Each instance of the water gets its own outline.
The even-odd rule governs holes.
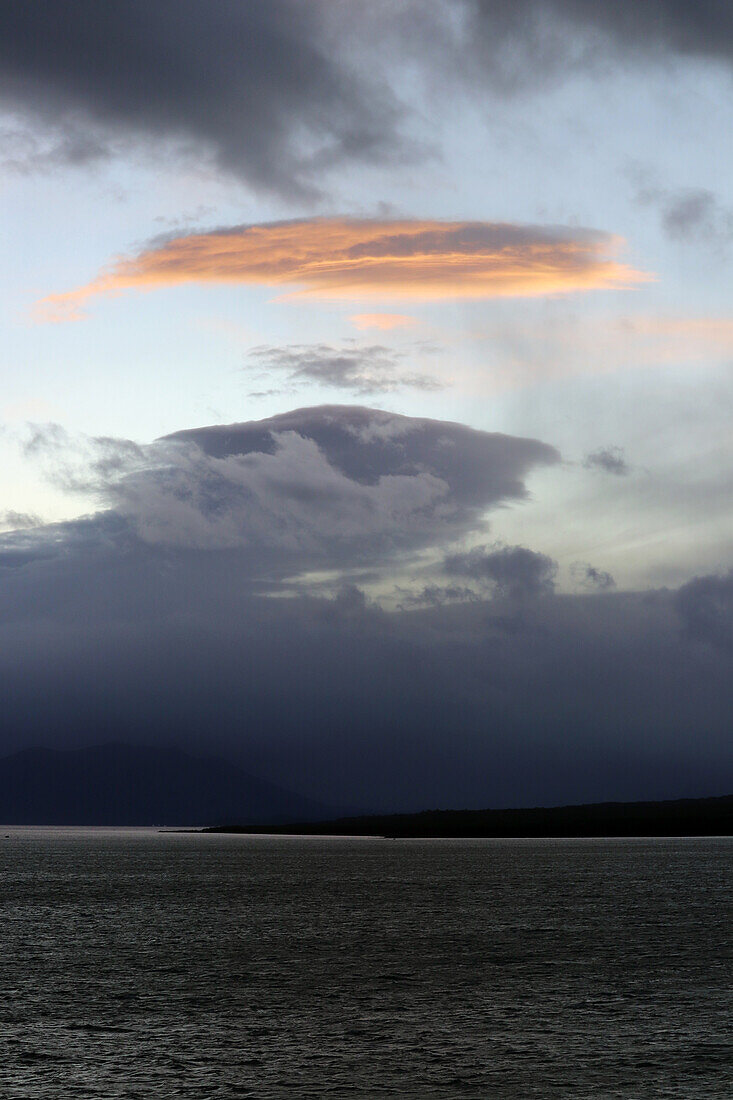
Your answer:
[[[726,840],[598,841],[408,841],[258,838],[157,834],[151,831],[4,830],[0,835],[0,1096],[3,1100],[216,1097],[511,1098],[729,1099],[733,1094],[730,1027],[732,965],[729,947],[733,842]]]

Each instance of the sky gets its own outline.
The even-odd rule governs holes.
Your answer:
[[[733,649],[733,315],[730,310],[733,209],[731,160],[733,12],[723,0],[606,0],[376,0],[365,6],[338,0],[119,0],[6,0],[0,8],[0,165],[2,382],[0,401],[0,687],[9,703],[0,749],[132,739],[216,751],[315,797],[383,810],[730,793],[733,777],[729,722]]]

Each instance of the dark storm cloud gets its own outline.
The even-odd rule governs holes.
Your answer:
[[[374,610],[358,589],[346,589],[335,599],[256,599],[242,579],[247,564],[243,550],[208,552],[147,546],[117,530],[115,540],[0,571],[0,690],[3,700],[2,747],[87,744],[115,740],[182,745],[234,757],[251,770],[330,801],[383,809],[435,806],[541,804],[609,798],[662,797],[725,793],[733,782],[733,750],[729,730],[733,685],[728,651],[697,646],[680,628],[672,594],[551,597],[526,603],[522,620],[507,631],[499,601],[488,600],[394,612]]]
[[[6,0],[0,7],[0,96],[5,105],[56,134],[47,157],[79,164],[102,155],[117,140],[133,137],[194,147],[221,169],[257,186],[300,197],[314,193],[314,175],[332,164],[350,160],[377,161],[410,157],[410,142],[397,138],[398,108],[387,86],[375,87],[340,62],[321,20],[322,5],[286,0],[216,0],[123,0],[101,4],[94,0]]]
[[[290,383],[312,383],[348,391],[358,396],[408,389],[433,390],[442,388],[440,383],[429,375],[404,369],[402,363],[405,357],[403,353],[382,345],[361,345],[353,340],[346,340],[337,345],[323,344],[255,347],[249,351],[249,358],[258,366],[268,371],[283,372]]]
[[[127,149],[140,140],[157,150],[172,146],[251,184],[290,197],[311,198],[319,192],[324,170],[350,162],[404,162],[426,154],[399,131],[404,112],[394,91],[408,64],[417,68],[426,82],[485,88],[500,95],[533,88],[578,72],[677,56],[730,63],[733,52],[733,8],[723,0],[644,0],[603,0],[381,0],[368,5],[289,0],[116,0],[115,4],[83,0],[5,0],[0,7],[0,100],[15,118],[4,130],[4,162],[21,170],[45,169],[58,164],[86,165]]]
[[[624,452],[620,447],[613,446],[598,449],[590,453],[585,457],[583,465],[588,469],[597,469],[616,476],[624,476],[629,473],[630,469],[625,459]]]
[[[681,587],[676,593],[675,606],[687,632],[693,638],[724,650],[733,650],[733,570],[724,575],[710,575],[697,577]]]
[[[475,530],[492,504],[524,496],[523,477],[534,465],[558,459],[545,444],[469,430],[461,425],[402,417],[369,409],[332,407],[297,410],[265,421],[180,432],[147,448],[104,439],[86,444],[90,482],[107,501],[107,510],[70,523],[0,534],[0,749],[123,741],[204,749],[235,758],[250,770],[329,802],[379,809],[526,804],[726,793],[733,782],[730,716],[733,700],[728,627],[733,589],[730,577],[696,579],[677,593],[553,595],[554,562],[523,547],[491,547],[447,556],[456,583],[437,584],[393,613],[375,606],[349,579],[349,569],[367,559],[375,575],[397,555],[401,571],[422,547],[445,554],[451,538]],[[333,599],[318,598],[304,586],[293,598],[283,576],[316,564],[344,572],[346,582]],[[49,434],[56,460],[66,445],[57,431]],[[43,433],[37,431],[32,445],[43,454]]]
[[[491,584],[498,595],[515,600],[551,594],[554,590],[554,581],[557,570],[557,564],[546,555],[518,546],[492,548],[484,546],[467,551],[446,556],[443,565],[445,572],[452,575],[466,577],[478,582]]]

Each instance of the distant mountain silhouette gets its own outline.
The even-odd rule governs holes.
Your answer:
[[[148,825],[197,826],[217,822],[261,823],[322,818],[336,814],[336,810],[254,777],[226,760],[210,757],[198,758],[178,749],[142,747],[116,743],[74,750],[28,749],[0,759],[0,824],[90,825]]]
[[[601,803],[570,806],[470,811],[425,811],[420,813],[373,816],[342,817],[335,820],[289,823],[272,830],[285,834],[299,834],[404,837],[527,837],[704,836],[733,835],[733,796],[651,802]],[[258,830],[240,826],[221,826],[205,830],[209,832],[252,832]]]

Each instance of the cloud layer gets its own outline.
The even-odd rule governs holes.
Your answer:
[[[456,540],[474,538],[490,508],[526,497],[525,478],[535,466],[559,461],[558,453],[543,443],[357,407],[325,406],[253,422],[182,431],[146,447],[103,437],[75,456],[63,432],[36,430],[28,445],[37,457],[47,450],[69,486],[97,490],[106,510],[74,522],[0,534],[0,685],[4,717],[0,748],[136,739],[149,744],[173,743],[230,755],[252,770],[326,800],[380,809],[522,804],[726,793],[732,781],[731,576],[697,578],[677,591],[614,594],[610,576],[583,564],[577,578],[587,592],[573,597],[555,594],[553,560],[525,546],[493,546],[456,550]],[[385,572],[425,579],[425,550],[436,563],[432,575],[456,583],[424,592],[392,613],[375,606],[351,583],[334,599],[315,598],[302,573],[312,570]]]
[[[713,619],[729,606],[729,590],[716,581],[680,595],[682,612],[704,626],[691,635],[671,593],[554,597],[523,601],[521,613],[508,616],[505,601],[485,600],[390,613],[375,609],[353,588],[336,599],[256,599],[243,579],[247,566],[241,551],[196,551],[147,546],[110,528],[94,545],[66,536],[66,552],[0,570],[0,690],[4,702],[0,752],[36,744],[69,745],[117,740],[179,745],[230,755],[251,770],[316,796],[377,809],[419,809],[431,806],[531,805],[623,798],[675,797],[727,793],[733,780],[730,716],[733,700],[729,636],[708,638],[711,598]]]
[[[418,72],[423,83],[445,89],[466,86],[502,97],[619,63],[646,65],[672,56],[730,63],[733,52],[733,18],[729,6],[716,0],[699,0],[694,5],[676,0],[609,0],[594,4],[565,0],[380,0],[366,6],[327,1],[268,0],[267,4],[234,0],[155,0],[127,0],[101,5],[94,0],[36,1],[8,0],[0,6],[0,102],[15,115],[16,127],[5,134],[6,160],[24,169],[87,164],[140,144],[158,152],[163,145],[256,187],[297,199],[318,197],[325,174],[336,165],[412,161],[427,149],[408,140],[401,124],[408,112],[396,90],[407,65]]]
[[[131,289],[145,290],[194,282],[255,285],[288,288],[299,297],[330,299],[446,299],[538,296],[631,286],[649,277],[609,257],[621,245],[619,239],[596,231],[480,222],[317,218],[229,228],[180,236],[155,244],[132,259],[121,260],[84,287],[45,298],[38,306],[38,318],[49,320],[77,319],[87,299]]]
[[[321,20],[321,6],[289,0],[268,0],[268,4],[220,0],[213,5],[204,0],[133,0],[101,5],[92,0],[36,0],[31,4],[11,2],[0,4],[0,102],[26,118],[29,126],[51,130],[51,148],[45,163],[83,164],[104,157],[131,138],[157,149],[164,142],[251,184],[289,197],[312,198],[318,191],[317,177],[333,163],[409,159],[411,144],[398,134],[399,104],[386,86],[374,84],[337,57]]]

